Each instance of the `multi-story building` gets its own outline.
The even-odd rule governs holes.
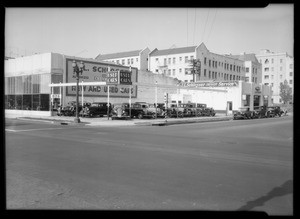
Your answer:
[[[245,73],[245,82],[250,82],[258,84],[262,83],[262,68],[261,64],[257,59],[254,53],[249,54],[243,53],[239,55],[234,55],[233,57],[238,59],[244,61]]]
[[[245,74],[244,61],[238,59],[234,57],[225,55],[221,55],[214,53],[210,52],[206,47],[204,43],[202,43],[198,46],[196,46],[177,48],[162,50],[155,49],[149,54],[148,65],[148,69],[153,72],[157,74],[164,74],[168,76],[176,78],[182,81],[188,82],[197,81],[202,81],[213,80],[218,81],[245,80]],[[190,73],[191,65],[190,61],[194,59],[199,60],[201,64],[200,73],[195,76]]]
[[[137,68],[140,70],[148,70],[148,56],[150,52],[151,52],[149,48],[145,48],[145,49],[138,50],[125,52],[116,53],[108,54],[102,54],[104,55],[99,54],[95,59],[99,61],[106,61],[125,66],[129,66]]]
[[[278,53],[270,52],[269,50],[265,49],[261,50],[259,54],[256,54],[256,56],[259,61],[262,65],[262,83],[266,85],[270,85],[272,86],[273,94],[272,99],[273,103],[282,103],[282,101],[280,95],[280,83],[284,83],[285,80],[287,80],[289,85],[292,89],[292,93],[293,91],[294,80],[293,61],[294,63],[293,57],[289,56],[286,52],[284,53]]]

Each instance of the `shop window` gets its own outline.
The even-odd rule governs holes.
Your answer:
[[[7,99],[8,107],[7,105],[8,109],[15,109],[15,95],[7,95]]]
[[[23,107],[22,105],[23,110],[31,110],[32,108],[32,95],[25,95],[24,93],[23,98]]]
[[[43,111],[49,111],[50,109],[50,101],[49,103],[50,99],[50,95],[48,94],[40,94],[40,110]]]
[[[22,102],[23,100],[22,95],[16,95],[16,103],[15,108],[19,110],[22,110]]]
[[[39,94],[35,94],[33,95],[32,96],[32,110],[39,110],[40,102],[40,95]]]

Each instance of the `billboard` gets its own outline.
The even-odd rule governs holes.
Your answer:
[[[238,81],[213,81],[209,82],[179,82],[178,84],[179,86],[188,87],[237,87],[239,83]]]
[[[78,64],[82,60],[84,64],[84,68],[82,74],[79,74],[79,82],[98,82],[102,81],[102,82],[106,81],[107,73],[110,67],[110,71],[115,71],[128,72],[129,67],[122,66],[108,63],[102,63],[85,60],[83,60],[66,58],[66,83],[76,83],[76,75],[73,71],[72,63],[74,59]],[[128,85],[121,84],[119,85],[109,85],[109,95],[111,98],[116,97],[120,97],[129,98],[129,92],[131,92],[131,97],[136,99],[137,95],[137,85],[128,86]],[[107,97],[108,85],[102,85],[100,86],[83,86],[83,88],[84,96],[93,97]],[[76,86],[72,86],[70,87],[66,87],[66,96],[76,96]],[[131,76],[131,82],[137,82],[138,72],[137,68],[131,68],[132,71]],[[82,86],[79,86],[79,91],[81,94]]]

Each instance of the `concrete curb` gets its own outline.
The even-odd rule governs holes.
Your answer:
[[[212,117],[197,119],[191,120],[193,119],[177,120],[169,120],[167,119],[163,121],[143,122],[136,122],[135,125],[146,126],[164,126],[180,124],[198,123],[210,122],[219,121],[227,121],[232,120],[232,119],[231,115],[230,117]]]
[[[20,120],[24,120],[43,122],[55,124],[66,125],[85,125],[89,123],[86,122],[74,123],[76,122],[69,120],[64,120],[48,119],[44,118],[24,117],[17,117],[16,119]]]

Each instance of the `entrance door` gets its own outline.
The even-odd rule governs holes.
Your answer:
[[[253,103],[254,109],[257,109],[260,105],[260,95],[254,95],[254,99]]]
[[[232,115],[232,101],[227,101],[226,114],[227,115]]]

